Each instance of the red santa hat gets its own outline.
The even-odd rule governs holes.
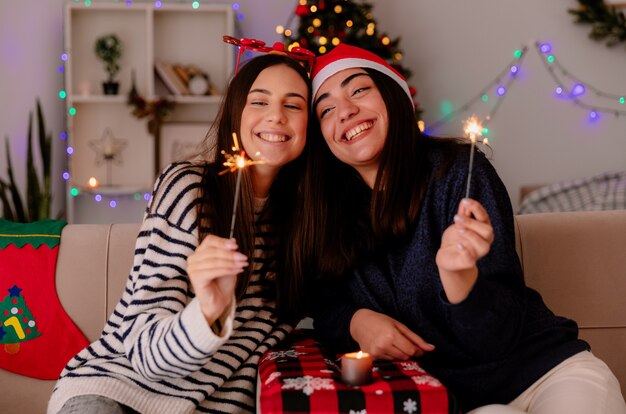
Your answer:
[[[342,43],[336,47],[327,54],[317,57],[311,72],[313,94],[314,98],[319,88],[327,78],[344,69],[355,68],[369,68],[374,69],[388,76],[400,85],[412,103],[412,96],[405,78],[396,70],[383,59],[377,55],[359,47],[347,45]]]

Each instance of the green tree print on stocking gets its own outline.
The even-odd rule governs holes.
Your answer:
[[[28,341],[41,335],[37,330],[37,324],[26,303],[24,297],[21,293],[22,289],[15,285],[8,289],[9,293],[0,304],[0,344],[4,344],[5,353],[14,354],[20,351],[20,342]]]

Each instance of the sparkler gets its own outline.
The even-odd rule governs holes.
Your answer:
[[[470,191],[470,186],[472,173],[475,144],[477,138],[482,136],[482,124],[478,120],[476,116],[473,116],[465,122],[464,132],[469,138],[471,143],[468,175],[466,187],[466,193],[465,197],[468,198]]]
[[[232,214],[229,238],[233,237],[236,218],[236,212],[239,198],[241,183],[241,178],[243,169],[251,165],[263,163],[262,159],[255,161],[246,157],[245,151],[239,147],[237,135],[234,131],[232,134],[234,144],[232,148],[233,154],[227,153],[223,150],[220,152],[225,156],[226,160],[223,164],[227,168],[219,173],[220,175],[237,170],[237,176]],[[259,151],[255,155],[256,156],[260,155]]]

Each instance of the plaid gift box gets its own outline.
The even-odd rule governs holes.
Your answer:
[[[409,413],[438,414],[457,413],[455,399],[439,381],[426,372],[414,361],[375,361],[372,376],[372,384],[360,386],[345,385],[341,380],[340,365],[340,356],[327,353],[313,338],[310,330],[295,330],[281,344],[265,353],[259,362],[258,410],[262,413],[334,413],[357,414]]]

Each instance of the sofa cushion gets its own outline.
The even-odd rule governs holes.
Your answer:
[[[544,213],[516,216],[517,246],[527,284],[540,292],[547,305],[555,314],[574,319],[579,325],[581,338],[589,342],[593,353],[607,363],[620,381],[623,392],[626,396],[626,359],[623,355],[626,338],[626,308],[623,301],[626,296],[626,210],[613,211]]]

